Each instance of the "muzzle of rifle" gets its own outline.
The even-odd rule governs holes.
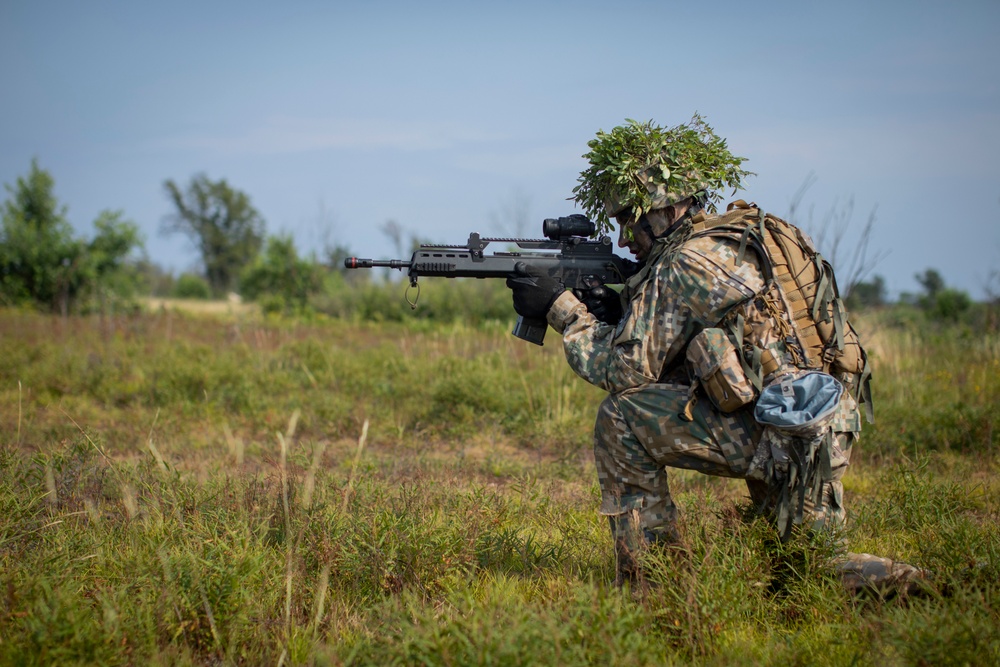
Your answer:
[[[385,267],[395,269],[408,269],[411,265],[411,261],[401,260],[377,260],[353,257],[347,257],[344,262],[345,268],[349,269]]]

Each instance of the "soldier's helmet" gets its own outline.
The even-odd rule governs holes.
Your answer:
[[[740,168],[746,158],[736,157],[729,151],[725,140],[718,137],[700,114],[695,114],[689,122],[665,129],[649,121],[642,123],[630,119],[609,132],[600,131],[588,144],[590,151],[584,156],[590,164],[580,175],[572,197],[597,224],[599,234],[613,230],[612,218],[629,208],[636,219],[645,213],[665,207],[693,196],[714,212],[725,188],[732,187],[734,193],[742,187],[742,180],[753,173]]]

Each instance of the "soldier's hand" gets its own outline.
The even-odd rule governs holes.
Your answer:
[[[619,293],[602,285],[599,285],[588,289],[575,291],[576,296],[599,321],[616,326],[623,316],[623,308]]]
[[[550,307],[556,299],[566,288],[562,281],[546,274],[540,270],[519,262],[516,266],[516,276],[507,279],[506,284],[512,291],[513,305],[516,312],[524,318],[536,320],[545,320]]]

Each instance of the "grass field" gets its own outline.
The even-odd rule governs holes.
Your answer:
[[[509,336],[506,322],[472,327],[423,321],[374,324],[316,317],[306,320],[263,319],[251,308],[198,313],[168,306],[125,318],[62,318],[0,310],[0,664],[37,664],[499,664],[832,664],[925,665],[1000,664],[1000,491],[996,423],[1000,408],[1000,339],[996,335],[890,326],[876,315],[860,322],[876,367],[876,425],[866,428],[845,483],[851,525],[845,537],[853,549],[907,560],[936,572],[932,590],[918,599],[851,598],[824,565],[827,549],[798,540],[780,545],[767,522],[749,517],[743,483],[677,471],[671,485],[683,512],[684,554],[650,556],[655,587],[639,596],[612,588],[614,561],[589,448],[594,414],[603,394],[571,375],[553,333],[542,349]]]

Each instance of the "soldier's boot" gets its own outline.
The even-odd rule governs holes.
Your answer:
[[[645,577],[641,566],[638,561],[638,551],[623,540],[617,538],[615,542],[616,574],[614,585],[617,589],[626,586],[637,589],[645,585]]]
[[[680,532],[675,522],[670,522],[654,530],[642,529],[639,525],[639,518],[636,509],[621,515],[609,516],[615,548],[616,562],[616,577],[613,585],[618,588],[628,585],[634,590],[645,590],[650,585],[641,565],[641,553],[651,547],[673,547],[681,544]]]
[[[926,592],[933,575],[930,571],[912,566],[906,563],[863,553],[846,553],[836,561],[835,566],[846,589],[852,594],[875,593],[884,597],[905,596]]]

